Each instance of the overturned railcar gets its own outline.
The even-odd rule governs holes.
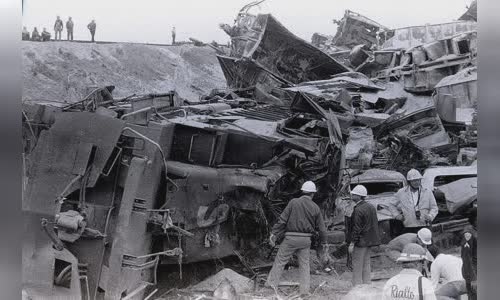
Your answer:
[[[30,139],[25,148],[25,173],[23,201],[24,228],[23,267],[24,292],[34,297],[61,295],[66,298],[137,299],[147,296],[156,282],[158,264],[179,264],[202,261],[232,255],[234,250],[253,248],[268,236],[268,231],[289,200],[298,193],[301,183],[310,179],[318,183],[319,191],[316,201],[325,208],[334,204],[336,187],[340,184],[340,171],[343,167],[343,144],[339,126],[334,115],[314,106],[314,102],[305,101],[301,109],[264,104],[253,108],[235,108],[204,115],[166,116],[161,114],[162,107],[156,105],[149,111],[136,107],[136,112],[112,108],[84,111],[88,106],[73,110],[39,108],[24,109],[23,117],[25,137]]]

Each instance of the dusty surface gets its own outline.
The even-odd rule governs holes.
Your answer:
[[[326,273],[318,270],[314,251],[311,251],[311,295],[307,297],[299,298],[299,290],[298,286],[292,287],[281,287],[276,291],[262,286],[262,282],[254,290],[240,294],[239,299],[271,299],[275,300],[282,299],[314,299],[347,300],[378,299],[378,297],[372,298],[373,295],[379,295],[388,279],[398,274],[401,270],[400,266],[381,253],[375,254],[372,258],[372,283],[369,285],[361,285],[353,288],[351,283],[352,273],[346,269],[346,258],[335,260],[333,267],[335,272]],[[165,288],[173,285],[164,281],[159,285],[162,287],[158,293],[158,299],[195,299],[203,295],[210,297],[210,292],[193,292],[190,288],[196,283],[211,278],[210,275],[222,269],[214,265],[205,265],[205,275],[199,274],[198,280],[192,281],[183,288],[177,289]],[[299,282],[299,277],[298,266],[292,261],[288,270],[285,270],[281,279],[282,282]],[[250,277],[242,266],[237,264],[237,260],[225,261],[227,268],[231,268],[240,274]],[[441,249],[443,253],[460,256],[460,247],[453,247],[446,249]],[[263,271],[259,277],[265,280],[268,271]],[[194,279],[188,271],[185,275]],[[215,287],[219,282],[212,282]],[[199,265],[196,269],[202,271]],[[178,274],[171,274],[175,278]]]
[[[206,47],[196,47],[192,45],[170,46],[158,46],[138,44],[106,44],[51,42],[42,43],[38,42],[22,41],[23,82],[23,100],[41,100],[74,102],[84,97],[89,86],[95,86],[116,85],[113,95],[117,98],[134,94],[167,92],[175,89],[181,97],[193,101],[214,88],[224,88],[226,84],[224,78],[213,49]]]

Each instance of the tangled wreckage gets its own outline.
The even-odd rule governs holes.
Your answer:
[[[71,299],[141,299],[156,292],[158,265],[180,265],[233,255],[234,251],[255,248],[265,240],[271,227],[290,199],[297,195],[303,181],[313,180],[319,188],[314,200],[321,206],[330,232],[343,232],[344,218],[352,209],[345,200],[352,184],[363,183],[369,189],[368,201],[376,206],[384,242],[398,234],[398,224],[387,208],[395,192],[406,184],[404,175],[411,167],[424,171],[423,184],[433,188],[441,210],[433,225],[435,232],[455,231],[465,225],[468,208],[477,206],[477,132],[475,116],[477,71],[475,67],[477,50],[475,25],[457,25],[459,35],[427,35],[417,46],[414,39],[403,36],[404,29],[391,30],[367,18],[349,11],[338,24],[342,28],[329,42],[316,33],[312,45],[292,34],[271,15],[251,15],[248,5],[240,11],[233,26],[222,24],[221,28],[231,37],[231,54],[217,56],[228,84],[228,90],[215,90],[195,103],[179,98],[176,93],[136,95],[114,100],[112,86],[94,89],[80,102],[59,106],[30,103],[23,104],[24,177],[22,206],[24,215],[23,274],[24,290],[33,297],[58,296]],[[329,242],[338,246],[343,242],[333,237]],[[367,27],[362,36],[356,34],[360,28]]]

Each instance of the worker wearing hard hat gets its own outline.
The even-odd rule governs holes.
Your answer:
[[[313,202],[312,198],[317,191],[315,184],[311,181],[307,181],[301,186],[302,196],[294,199],[290,200],[288,204],[273,227],[269,240],[272,247],[274,247],[276,242],[285,236],[281,243],[271,270],[267,279],[266,286],[277,287],[284,268],[293,254],[297,254],[299,264],[300,280],[300,290],[301,294],[309,294],[310,282],[310,256],[311,236],[318,230],[322,244],[326,243],[326,229],[319,206]]]
[[[421,246],[428,249],[432,257],[436,257],[438,253],[437,247],[432,246],[432,232],[427,228],[422,228],[416,233],[408,233],[400,235],[396,237],[389,242],[386,247],[386,253],[392,260],[396,261],[399,257],[405,246],[411,243],[419,244]]]
[[[401,188],[395,195],[395,199],[390,209],[396,219],[402,221],[405,228],[405,232],[410,232],[415,233],[422,228],[430,226],[430,225],[438,213],[438,208],[432,190],[421,186],[421,182],[422,176],[419,171],[412,169],[407,173],[408,186]]]
[[[422,275],[424,264],[427,259],[426,250],[418,244],[410,243],[404,247],[403,251],[397,260],[401,265],[403,269],[399,274],[389,279],[384,286],[382,299],[386,300],[407,299],[436,300],[436,298],[433,286],[431,281]]]
[[[352,257],[353,276],[352,280],[353,286],[360,284],[371,284],[371,247],[380,245],[380,239],[378,229],[378,221],[375,207],[364,200],[367,195],[367,189],[362,185],[357,185],[351,192],[351,198],[355,203],[352,215],[352,220],[351,224],[352,228],[351,233],[351,241],[348,250]]]

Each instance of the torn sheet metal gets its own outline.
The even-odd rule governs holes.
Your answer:
[[[297,37],[289,31],[270,14],[260,14],[254,17],[240,16],[238,18],[245,18],[244,27],[248,29],[243,35],[231,35],[231,39],[235,46],[230,56],[239,59],[244,58],[249,59],[255,63],[258,67],[267,71],[285,80],[294,84],[305,81],[318,80],[325,79],[332,75],[350,70],[325,53],[303,40]],[[240,76],[245,77],[246,72],[244,69]],[[235,63],[239,64],[240,60],[236,60]],[[236,27],[244,25],[238,25],[238,19]]]
[[[448,184],[442,185],[437,188],[438,191],[444,194],[444,195],[449,212],[453,214],[462,207],[464,207],[470,204],[477,199],[477,177],[472,178],[466,178],[454,181]]]
[[[455,74],[444,78],[435,86],[435,93],[433,96],[438,113],[443,120],[450,122],[462,122],[471,126],[473,115],[477,101],[477,67],[471,67],[462,70]]]
[[[401,59],[400,65],[382,70],[376,73],[376,77],[380,79],[402,80],[405,90],[414,93],[425,93],[430,94],[438,83],[445,77],[455,74],[463,68],[476,64],[477,56],[477,32],[473,31],[459,34],[449,38],[428,43],[416,46],[406,50],[404,55]]]
[[[457,20],[466,21],[473,21],[477,22],[477,0],[473,0],[470,4],[466,12]]]
[[[346,10],[343,18],[339,21],[334,21],[338,26],[334,41],[335,45],[340,46],[345,46],[351,48],[357,45],[363,44],[369,47],[377,43],[377,32],[380,30],[388,30],[390,29],[358,13],[348,10]]]
[[[347,72],[335,75],[330,79],[317,81],[313,81],[303,82],[299,84],[295,87],[287,88],[287,90],[294,91],[300,91],[319,94],[319,92],[313,92],[316,90],[324,91],[321,93],[327,93],[330,91],[334,91],[342,88],[360,90],[358,89],[371,90],[385,90],[385,86],[378,85],[371,80],[365,75],[361,73],[357,72]]]
[[[374,129],[375,138],[391,133],[401,136],[407,137],[413,141],[418,146],[425,149],[430,149],[446,145],[451,144],[451,140],[444,128],[434,107],[430,107],[407,115],[393,115],[382,124]]]
[[[360,174],[352,177],[351,180],[352,183],[359,183],[357,182],[363,183],[386,182],[392,182],[405,183],[405,176],[399,172],[390,170],[378,169],[369,169],[364,171]]]
[[[375,113],[371,112],[369,113],[356,113],[354,116],[357,123],[363,124],[369,127],[375,127],[380,125],[386,120],[390,117],[390,115],[385,113]]]
[[[477,30],[477,23],[472,21],[454,21],[456,22],[428,25],[407,27],[389,30],[384,31],[380,33],[380,49],[406,49],[435,41],[451,37],[460,33],[462,33]]]
[[[27,175],[29,184],[26,196],[23,202],[23,209],[51,214],[55,211],[56,200],[64,191],[66,195],[81,187],[77,184],[69,184],[78,176],[83,176],[90,162],[92,166],[87,183],[87,187],[93,187],[96,183],[111,155],[121,133],[125,123],[120,120],[98,115],[93,113],[81,112],[76,113],[68,112],[57,115],[55,123],[50,130],[42,132],[39,140],[30,158],[32,162]]]
[[[274,88],[285,86],[290,86],[290,83],[271,71],[260,66],[251,60],[245,59],[238,59],[226,56],[217,56],[220,65],[228,86],[233,89],[240,89],[253,87],[256,91],[256,95],[255,100],[261,103],[267,103],[283,105],[283,101],[271,94]]]
[[[366,154],[371,153],[371,156],[374,149],[374,140],[373,133],[371,128],[351,127],[349,130],[349,135],[345,150],[346,154],[346,159],[349,160],[357,159],[362,151]],[[370,160],[367,164],[369,165]]]

